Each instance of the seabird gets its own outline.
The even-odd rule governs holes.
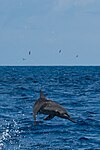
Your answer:
[[[23,61],[27,59],[23,58]]]
[[[76,56],[78,59],[78,54]]]
[[[29,56],[31,53],[31,51],[29,51]]]
[[[61,53],[61,50],[59,50],[59,53]]]

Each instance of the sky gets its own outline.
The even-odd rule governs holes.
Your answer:
[[[0,0],[0,65],[19,65],[17,66],[24,65],[61,65],[100,65],[100,0]],[[32,53],[29,55],[29,51]]]

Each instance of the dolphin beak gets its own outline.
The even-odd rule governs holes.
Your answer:
[[[70,118],[70,116],[66,114],[64,115],[65,119],[67,119],[74,123],[76,123],[76,121],[74,119]]]
[[[73,123],[77,123],[74,119],[70,118],[67,119],[73,122]]]

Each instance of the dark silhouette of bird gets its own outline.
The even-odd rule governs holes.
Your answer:
[[[29,51],[29,55],[31,55],[31,51]]]
[[[78,58],[78,54],[77,53],[76,58]]]
[[[23,62],[24,61],[27,59],[23,58]]]
[[[61,50],[59,50],[59,53],[61,53]]]

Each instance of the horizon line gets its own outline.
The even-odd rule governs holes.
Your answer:
[[[39,64],[35,65],[31,64],[23,64],[19,65],[15,64],[4,64],[0,65],[0,67],[4,67],[2,66],[7,67],[8,65],[8,67],[12,66],[15,67],[13,66],[17,67],[15,66],[22,67],[26,66],[26,67],[30,66],[31,68],[31,66],[36,67],[34,66],[39,67],[39,66],[42,67],[49,66],[47,67],[51,66],[49,67],[54,67],[58,66],[56,67],[63,66],[61,67],[66,66],[76,66],[74,67],[79,66],[100,66],[100,64],[52,64],[54,65],[46,64]]]

